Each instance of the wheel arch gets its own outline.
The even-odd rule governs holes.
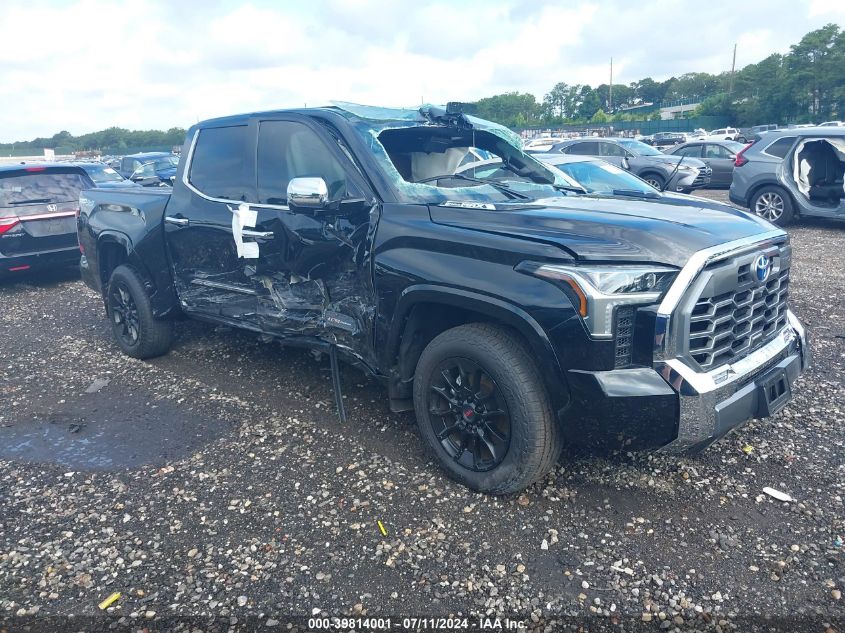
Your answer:
[[[177,312],[179,307],[173,303],[166,293],[158,292],[153,276],[141,257],[135,249],[131,239],[125,234],[115,231],[104,231],[98,236],[97,245],[97,265],[102,294],[105,301],[109,279],[116,268],[121,265],[128,265],[136,271],[142,280],[150,298],[154,316],[162,318]]]
[[[410,396],[416,366],[422,352],[431,340],[442,332],[465,323],[484,322],[500,324],[515,332],[525,343],[538,364],[554,410],[559,411],[569,404],[569,389],[557,355],[543,328],[525,310],[502,299],[474,292],[470,290],[423,284],[406,288],[399,299],[382,360],[384,366],[391,368],[390,388],[393,395],[398,398]]]
[[[756,183],[749,189],[746,200],[746,204],[749,210],[753,212],[751,208],[754,198],[760,190],[766,187],[775,187],[781,190],[789,199],[792,205],[794,217],[800,215],[800,207],[797,203],[790,189],[776,179],[769,178]]]

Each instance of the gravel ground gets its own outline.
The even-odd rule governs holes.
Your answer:
[[[754,422],[694,459],[646,454],[588,454],[567,450],[555,472],[520,496],[499,498],[475,494],[451,482],[425,456],[410,414],[389,414],[382,388],[347,366],[342,372],[349,422],[341,426],[334,413],[327,360],[232,330],[195,322],[180,322],[175,348],[165,357],[142,363],[121,355],[111,340],[99,299],[71,274],[31,277],[0,285],[0,508],[0,630],[167,630],[286,629],[290,616],[373,617],[461,616],[477,627],[479,616],[510,616],[537,630],[843,631],[845,578],[845,386],[845,285],[844,224],[808,223],[790,229],[794,247],[791,305],[813,333],[814,367],[799,380],[793,402],[774,419]],[[761,492],[767,485],[791,494],[795,502],[779,502]],[[97,605],[115,591],[122,595],[105,611]]]

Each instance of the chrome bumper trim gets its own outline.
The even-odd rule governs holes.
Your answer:
[[[805,330],[793,313],[788,311],[789,325],[781,330],[773,340],[740,360],[705,373],[694,370],[678,358],[658,361],[654,367],[679,396],[679,417],[677,438],[659,450],[665,452],[682,452],[713,437],[717,431],[717,405],[729,398],[759,375],[789,356],[799,354],[801,359],[801,369],[805,370],[809,366],[810,354]]]

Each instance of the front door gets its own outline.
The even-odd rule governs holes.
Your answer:
[[[622,147],[614,143],[604,141],[597,144],[600,146],[600,154],[602,159],[619,167],[623,167],[624,159],[628,152]]]
[[[370,243],[378,209],[364,200],[374,200],[362,175],[341,149],[342,141],[309,117],[290,114],[253,121],[257,131],[256,171],[257,199],[254,208],[257,212],[256,231],[273,237],[260,245],[254,274],[250,279],[257,296],[256,315],[262,331],[285,336],[300,336],[340,345],[367,361],[372,361],[372,342],[374,297],[370,272]],[[329,192],[329,203],[322,209],[298,209],[287,204],[287,184],[296,177],[316,177],[324,179]]]

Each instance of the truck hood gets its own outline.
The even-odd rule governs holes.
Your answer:
[[[538,200],[527,204],[495,204],[495,210],[439,205],[430,207],[432,221],[439,224],[544,242],[558,246],[575,259],[640,263],[660,263],[681,267],[697,251],[727,242],[760,234],[777,229],[773,225],[755,216],[736,209],[658,204],[637,200],[582,198],[568,196]]]

